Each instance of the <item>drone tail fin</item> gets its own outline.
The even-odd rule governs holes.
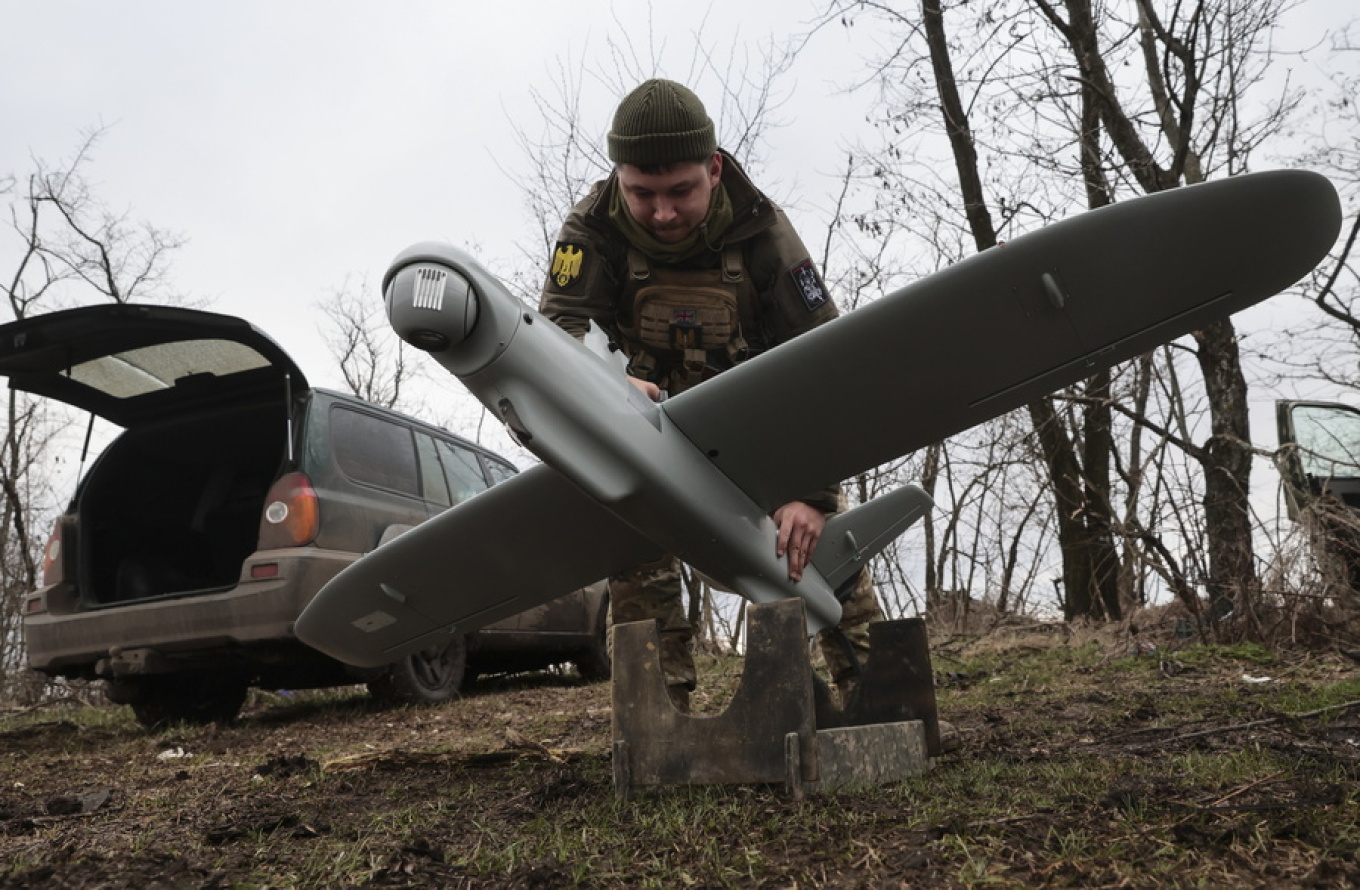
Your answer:
[[[834,590],[852,577],[893,540],[924,515],[933,505],[933,500],[918,486],[906,485],[871,500],[851,510],[833,517],[827,522],[812,562]]]

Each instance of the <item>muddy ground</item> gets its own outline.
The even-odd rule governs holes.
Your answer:
[[[380,710],[357,689],[318,696],[257,695],[236,724],[147,732],[120,709],[56,708],[0,715],[0,887],[74,888],[372,886],[551,888],[573,886],[1152,886],[1360,887],[1360,813],[1354,780],[1360,776],[1360,714],[1343,700],[1300,720],[1282,715],[1320,710],[1310,693],[1333,688],[1332,702],[1346,699],[1359,666],[1338,653],[1295,653],[1264,665],[1218,656],[1197,661],[1083,650],[1055,655],[1049,647],[1019,645],[978,659],[947,651],[936,659],[941,710],[960,729],[962,747],[904,786],[791,800],[774,786],[685,789],[619,803],[611,789],[609,684],[584,685],[567,673],[484,680],[463,699],[429,709]],[[698,708],[713,708],[739,668],[732,659],[708,659]]]

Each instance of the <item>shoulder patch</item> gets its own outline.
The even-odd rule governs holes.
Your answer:
[[[829,297],[811,259],[807,258],[788,269],[794,284],[806,307],[809,312],[815,311],[829,301]]]
[[[552,258],[550,273],[551,281],[560,289],[567,289],[578,280],[582,272],[585,255],[585,247],[580,244],[568,242],[557,242]]]

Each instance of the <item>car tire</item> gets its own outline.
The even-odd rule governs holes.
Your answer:
[[[159,729],[178,724],[230,723],[238,716],[248,691],[248,683],[241,677],[204,672],[171,673],[119,680],[109,691],[110,700],[130,705],[140,723],[150,729]]]
[[[609,606],[607,601],[601,604],[594,634],[588,647],[581,651],[573,661],[579,675],[586,683],[597,683],[609,680],[612,675],[612,664],[608,647],[607,630],[607,621]]]
[[[466,669],[467,649],[464,635],[456,635],[443,642],[414,653],[392,664],[383,676],[368,683],[369,693],[380,700],[412,704],[435,704],[455,698],[462,687]]]

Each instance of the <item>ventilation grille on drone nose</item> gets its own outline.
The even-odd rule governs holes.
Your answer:
[[[442,303],[447,275],[446,270],[426,268],[418,270],[413,302],[414,308],[439,311],[442,307]]]

